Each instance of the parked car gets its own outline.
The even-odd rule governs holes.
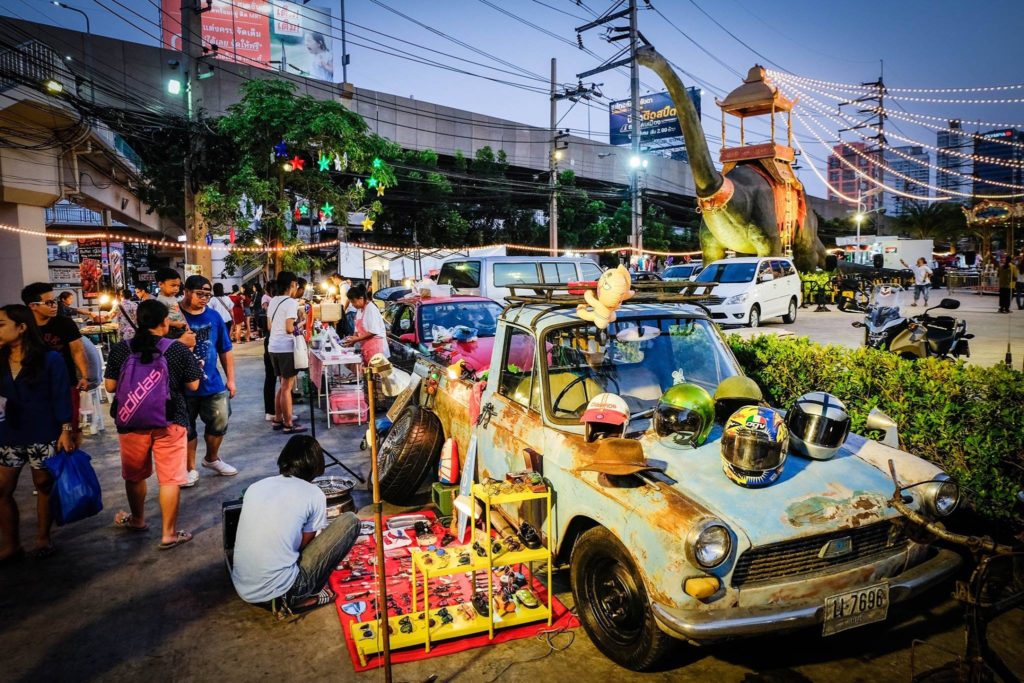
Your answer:
[[[548,257],[489,256],[485,257],[455,257],[442,262],[437,284],[453,286],[453,293],[486,297],[503,303],[510,292],[508,284],[555,283],[565,283],[573,281],[595,281],[600,277],[602,270],[594,261],[586,258]]]
[[[664,280],[687,280],[692,279],[702,271],[703,265],[699,262],[692,262],[687,264],[681,264],[670,266],[661,272],[661,278]]]
[[[791,453],[764,488],[746,488],[723,472],[723,447],[737,442],[736,430],[746,423],[750,435],[766,427],[761,414],[780,420],[772,409],[752,407],[755,417],[734,422],[735,399],[751,393],[725,391],[728,385],[750,386],[715,323],[698,307],[640,292],[617,310],[617,318],[603,330],[578,315],[572,296],[554,304],[540,299],[507,308],[499,317],[486,384],[477,402],[471,381],[448,378],[444,367],[421,356],[414,367],[421,385],[381,446],[378,462],[382,497],[393,504],[407,503],[436,461],[444,437],[454,438],[463,454],[476,442],[475,479],[506,481],[506,475],[528,468],[542,475],[554,494],[550,517],[544,506],[514,504],[503,508],[518,529],[527,522],[554,554],[554,566],[565,566],[583,627],[597,648],[620,665],[638,670],[651,668],[681,641],[698,644],[816,626],[825,634],[897,617],[888,605],[903,602],[953,575],[961,561],[955,552],[932,545],[932,538],[908,532],[901,514],[887,504],[893,491],[888,462],[903,482],[929,482],[908,490],[907,503],[934,520],[952,513],[960,493],[936,466],[901,450],[840,430],[834,449],[819,460]],[[591,399],[610,391],[626,403],[618,444],[586,438],[590,427],[580,423]],[[684,423],[662,408],[679,381],[689,383],[686,391],[710,394]],[[600,469],[627,452],[639,453],[640,463],[615,472]],[[814,649],[815,633],[800,634],[801,647]],[[766,451],[751,451],[752,468]]]
[[[714,320],[727,325],[746,325],[757,328],[764,319],[781,316],[786,323],[795,322],[802,299],[801,281],[791,259],[783,257],[741,257],[719,260],[710,264],[696,276],[695,281],[719,283],[711,297],[704,301]]]
[[[464,358],[467,367],[474,371],[488,366],[498,317],[503,309],[501,305],[485,297],[454,296],[450,297],[408,297],[388,304],[383,314],[388,330],[388,340],[393,364],[410,371],[419,355],[429,355],[448,365]],[[472,340],[454,340],[441,344],[434,336],[434,326],[450,330],[459,325],[476,330],[476,338]]]
[[[662,281],[663,278],[658,274],[652,271],[636,271],[631,273],[631,278],[633,282],[653,282]]]

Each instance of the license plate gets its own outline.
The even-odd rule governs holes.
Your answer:
[[[889,588],[887,583],[880,583],[871,586],[827,597],[825,601],[824,611],[823,636],[828,636],[846,630],[886,619],[889,602]]]

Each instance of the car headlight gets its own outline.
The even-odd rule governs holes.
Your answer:
[[[688,541],[688,550],[693,560],[700,566],[707,569],[720,565],[729,555],[731,551],[731,535],[728,529],[720,522],[712,520],[697,526],[691,531]]]
[[[958,485],[950,480],[946,479],[929,482],[921,485],[919,493],[922,499],[922,503],[927,512],[936,517],[946,517],[955,510],[959,502],[960,494]]]
[[[742,303],[746,300],[748,296],[748,292],[744,292],[728,298],[724,301],[724,304],[729,305],[738,304]]]

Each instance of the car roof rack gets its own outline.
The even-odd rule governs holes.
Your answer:
[[[527,283],[506,285],[512,293],[504,298],[508,302],[502,313],[502,317],[506,316],[510,311],[530,305],[542,305],[545,307],[529,322],[532,327],[543,315],[567,308],[575,309],[580,304],[587,305],[582,290],[594,290],[596,283]],[[631,282],[631,288],[635,293],[625,304],[690,304],[698,306],[708,312],[704,304],[711,295],[711,290],[719,284],[714,282],[673,281]],[[570,293],[570,288],[580,293]]]

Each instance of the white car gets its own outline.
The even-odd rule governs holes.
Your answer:
[[[452,286],[452,294],[483,296],[504,304],[505,298],[511,294],[510,285],[541,283],[566,283],[574,281],[597,281],[603,270],[590,258],[522,256],[462,256],[446,259],[441,266],[437,284]]]
[[[763,319],[781,316],[786,323],[794,322],[802,299],[800,278],[791,260],[785,257],[742,257],[718,260],[708,265],[694,280],[701,282],[719,282],[712,292],[713,296],[706,305],[713,319],[723,325],[747,325],[757,328]]]

